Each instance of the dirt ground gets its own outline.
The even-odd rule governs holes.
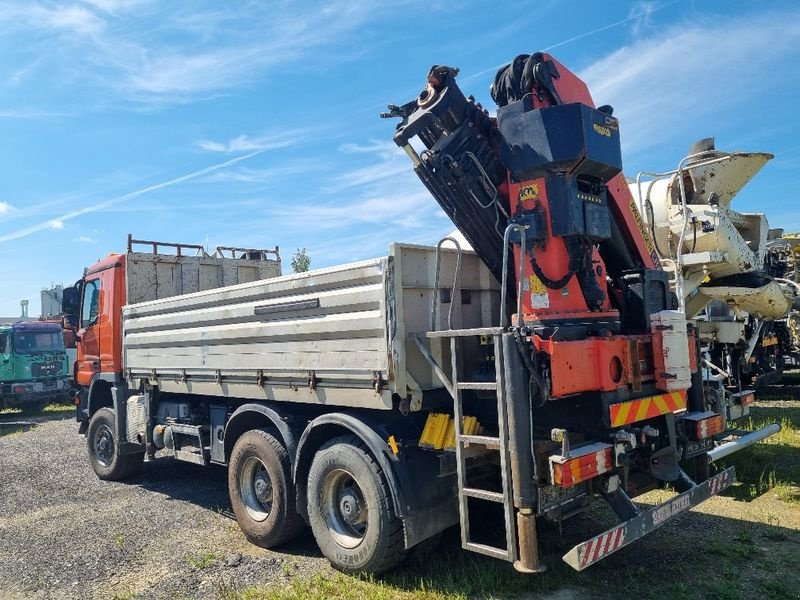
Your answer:
[[[581,574],[571,570],[559,559],[570,547],[612,524],[613,516],[603,507],[559,525],[543,523],[539,534],[549,572],[535,577],[518,575],[508,564],[462,552],[456,531],[447,531],[435,551],[409,559],[400,569],[380,579],[364,581],[337,575],[320,555],[309,532],[277,553],[248,544],[232,516],[223,467],[204,468],[164,458],[147,464],[142,475],[125,483],[100,482],[91,469],[70,408],[53,409],[21,426],[19,414],[0,414],[0,485],[0,598],[320,598],[324,597],[405,598],[541,597],[554,598],[597,597],[800,598],[800,463],[799,400],[785,398],[794,388],[780,398],[766,397],[759,418],[784,417],[785,437],[736,464],[746,477],[739,488],[709,501]],[[667,492],[654,492],[637,500],[654,503],[665,500]]]

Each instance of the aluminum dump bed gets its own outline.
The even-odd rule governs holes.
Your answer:
[[[137,387],[146,379],[165,392],[387,409],[391,409],[393,398],[405,400],[412,411],[422,407],[425,396],[443,387],[414,341],[413,334],[429,330],[435,277],[435,248],[394,243],[386,257],[125,306],[123,313],[123,363],[131,386]],[[463,252],[460,289],[438,294],[437,322],[446,327],[452,299],[452,327],[487,327],[499,324],[500,286],[475,254]],[[451,288],[456,265],[456,250],[444,250],[441,257],[440,288]],[[435,341],[424,343],[443,366],[450,364],[448,350]]]

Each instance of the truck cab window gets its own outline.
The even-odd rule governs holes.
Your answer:
[[[8,338],[7,334],[0,334],[0,354],[7,354],[8,352]]]
[[[99,301],[101,282],[98,278],[94,280],[87,281],[84,287],[83,294],[81,321],[81,327],[85,328],[93,325],[96,321],[99,311]]]

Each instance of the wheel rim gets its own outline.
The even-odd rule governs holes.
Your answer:
[[[107,467],[112,464],[114,453],[114,437],[110,426],[104,423],[99,428],[94,440],[93,449],[93,453],[100,464]]]
[[[356,480],[348,471],[341,469],[336,469],[327,474],[323,482],[322,491],[322,511],[329,530],[334,539],[340,546],[351,549],[359,545],[363,540],[366,534],[368,525],[368,508],[362,491]]]
[[[273,506],[273,485],[264,463],[256,457],[252,456],[246,459],[242,467],[239,484],[242,499],[249,516],[256,521],[263,521],[268,518]]]

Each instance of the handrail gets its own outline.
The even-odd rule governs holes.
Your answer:
[[[450,236],[446,236],[439,241],[436,247],[435,260],[435,274],[433,294],[431,310],[431,320],[430,327],[431,331],[436,331],[437,302],[439,293],[440,263],[442,244],[447,241],[451,242],[456,246],[457,254],[453,284],[451,291],[450,305],[448,311],[448,329],[452,329],[452,312],[456,297],[460,291],[460,276],[462,256],[462,250],[458,240]]]
[[[133,239],[132,234],[128,234],[128,240],[127,249],[128,253],[133,253],[133,244],[151,245],[153,254],[159,254],[158,250],[159,246],[175,248],[177,251],[177,256],[182,256],[182,250],[187,249],[195,250],[197,255],[201,254],[205,255],[205,251],[203,245],[177,243],[171,242],[164,242],[145,240],[141,240]]]

